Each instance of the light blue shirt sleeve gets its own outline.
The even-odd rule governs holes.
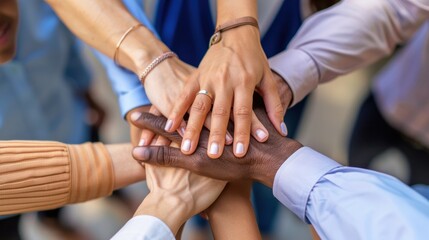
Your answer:
[[[293,154],[280,168],[275,177],[273,190],[275,197],[303,220],[313,225],[321,238],[330,240],[357,239],[425,239],[429,236],[429,202],[409,187],[392,177],[378,172],[358,168],[344,167],[325,156],[307,147],[303,147]]]
[[[128,111],[140,106],[150,105],[150,102],[143,87],[140,82],[137,76],[133,73],[124,68],[117,66],[112,59],[97,51],[93,51],[106,70],[106,72],[114,90],[118,97],[121,114],[124,118]],[[143,1],[139,0],[123,0],[123,3],[132,15],[156,35],[156,32],[144,12]]]
[[[125,240],[123,239],[132,240],[175,240],[175,237],[167,225],[159,219],[155,217],[147,215],[142,215],[140,216],[136,216],[131,219],[121,228],[119,232],[114,235],[111,239],[114,240]]]

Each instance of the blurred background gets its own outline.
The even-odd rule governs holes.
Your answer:
[[[359,109],[363,100],[367,98],[373,78],[386,61],[384,60],[369,67],[319,86],[309,97],[297,130],[295,136],[302,144],[309,146],[345,165],[348,165],[348,144]],[[91,239],[97,240],[108,239],[116,233],[132,216],[136,208],[148,192],[144,182],[127,187],[110,197],[65,207],[60,216],[62,222],[70,228],[69,232],[49,224],[42,224],[36,213],[24,214],[20,221],[20,231],[24,240]],[[105,112],[106,116],[100,130],[100,141],[107,143],[120,143],[129,141],[129,126],[120,115],[116,96],[113,92],[104,70],[89,49],[85,49],[85,63],[94,71],[91,89],[92,96]],[[267,219],[274,219],[274,223],[268,236],[264,236],[264,239],[298,239],[303,240],[312,239],[308,225],[301,222],[296,216],[280,205],[277,214],[272,215],[273,210],[272,203],[267,200],[265,205],[261,205],[258,210],[260,219],[264,215],[271,216]],[[370,168],[391,174],[406,182],[410,176],[406,158],[401,152],[394,148],[388,148],[376,154]],[[183,239],[196,240],[202,240],[211,239],[211,234],[197,217],[187,223],[184,233]],[[149,10],[153,1],[146,1]],[[265,196],[272,196],[271,192],[265,192]],[[261,201],[265,202],[263,196]],[[289,116],[293,115],[290,111]],[[152,18],[151,14],[147,14]],[[74,234],[77,230],[78,234]]]
[[[305,145],[310,146],[343,164],[347,164],[347,146],[349,137],[358,109],[362,101],[368,93],[371,79],[379,64],[342,77],[329,83],[321,85],[310,97],[303,116],[301,124],[298,130],[297,139]],[[124,202],[112,197],[96,200],[90,202],[68,206],[62,214],[61,218],[66,222],[83,233],[86,238],[95,240],[108,239],[123,226],[132,215],[134,209],[148,192],[144,182],[127,187],[122,193],[128,200]],[[94,96],[106,111],[106,118],[101,130],[101,140],[105,143],[119,143],[129,141],[129,131],[127,123],[120,116],[116,97],[113,92],[102,68],[89,51],[86,51],[88,63],[95,69],[93,89]],[[281,207],[275,219],[274,230],[271,239],[312,239],[307,224],[302,223],[299,219],[285,208]],[[24,214],[21,223],[21,228],[24,239],[35,240],[68,239],[65,235],[38,223],[35,213]],[[385,155],[380,157],[382,163],[385,157],[386,163],[380,168],[389,169],[400,176],[402,167],[400,160],[401,156],[396,156],[394,151],[387,151]],[[209,233],[202,233],[194,234],[195,224],[187,222],[183,239],[211,239]]]

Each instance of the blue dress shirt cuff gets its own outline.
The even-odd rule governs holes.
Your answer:
[[[125,119],[126,114],[131,110],[138,107],[152,104],[150,102],[143,87],[141,85],[125,93],[119,94],[118,98],[121,114]]]
[[[277,172],[274,181],[273,191],[276,198],[285,206],[297,215],[303,221],[309,222],[306,216],[306,208],[309,197],[314,185],[318,182],[320,178],[333,169],[341,166],[341,165],[329,158],[315,151],[308,147],[302,147],[288,158],[282,165]]]
[[[146,215],[142,215],[140,216],[136,216],[129,220],[112,238],[112,240],[121,240],[125,239],[130,240],[174,240],[175,237],[169,228],[164,222],[157,218],[152,216]]]

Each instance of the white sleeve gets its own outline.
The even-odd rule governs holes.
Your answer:
[[[114,240],[171,240],[175,240],[175,237],[167,225],[159,219],[155,217],[147,215],[143,215],[141,216],[136,216],[131,219],[121,228],[119,232],[114,235],[111,239]]]

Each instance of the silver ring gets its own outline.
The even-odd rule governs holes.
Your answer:
[[[211,94],[206,90],[203,89],[199,91],[198,94],[202,94],[205,95],[210,98],[211,101],[213,101],[213,98]]]

